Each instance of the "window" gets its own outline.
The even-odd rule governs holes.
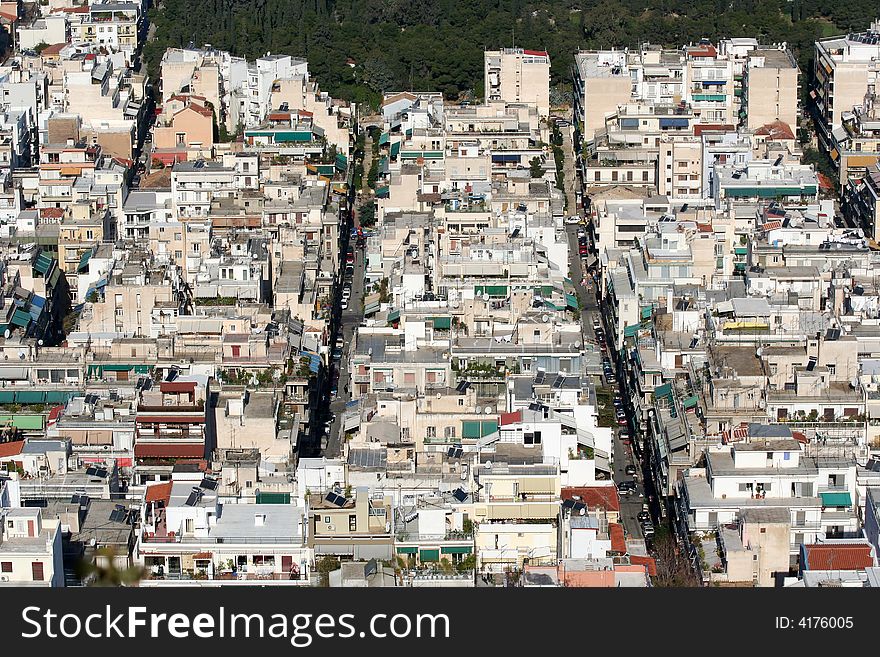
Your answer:
[[[189,534],[194,532],[194,519],[188,517],[185,521],[185,533]]]
[[[351,532],[357,531],[357,516],[355,515],[349,515],[349,531],[353,531]]]
[[[13,566],[12,562],[0,562],[0,572],[8,573],[13,571]]]
[[[454,426],[448,426],[444,428],[444,437],[448,439],[454,439],[456,436],[456,430]]]
[[[458,401],[458,405],[461,407],[465,406],[464,405],[464,400],[463,398],[459,398]]]
[[[324,516],[324,523],[329,525],[331,521],[331,517],[329,516]]]
[[[253,482],[249,480],[245,482],[245,486],[248,490],[249,489],[253,487]]]
[[[426,438],[436,438],[436,427],[434,426],[430,426],[426,427]]]

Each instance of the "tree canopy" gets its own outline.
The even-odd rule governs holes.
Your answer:
[[[164,48],[211,45],[251,59],[272,51],[305,57],[322,87],[338,98],[375,104],[383,90],[439,90],[452,99],[469,92],[481,94],[483,71],[483,49],[513,46],[549,50],[553,85],[568,82],[574,54],[578,49],[635,46],[648,42],[674,48],[703,38],[754,37],[763,43],[786,42],[797,52],[804,76],[808,75],[816,38],[866,27],[877,11],[876,0],[604,0],[290,0],[165,0],[161,9],[150,10],[157,27],[156,40],[147,44],[146,56],[154,75]]]

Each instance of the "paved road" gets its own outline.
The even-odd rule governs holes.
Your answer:
[[[339,333],[344,342],[341,360],[337,364],[339,368],[338,394],[331,400],[330,412],[335,414],[335,419],[331,427],[331,432],[324,454],[329,458],[335,458],[342,455],[342,443],[344,436],[341,430],[341,423],[346,404],[352,397],[353,389],[348,368],[348,362],[354,342],[355,334],[362,321],[363,316],[364,278],[364,251],[354,246],[356,242],[352,239],[351,243],[355,252],[355,262],[351,296],[348,309],[342,311]]]
[[[635,494],[621,496],[621,520],[628,537],[644,538],[637,516],[646,501],[643,481],[642,468],[633,452],[632,447],[623,444],[618,433],[620,429],[616,428],[614,432],[613,445],[613,478],[616,483],[623,481],[636,480],[637,490]],[[604,326],[601,307],[598,302],[594,285],[586,271],[578,252],[577,225],[567,225],[566,229],[569,239],[569,257],[570,277],[575,286],[582,310],[581,321],[584,343],[596,344],[595,334],[592,328],[594,320],[598,319]],[[574,214],[575,198],[574,191],[578,183],[575,170],[575,156],[573,148],[571,128],[562,128],[563,141],[565,182],[565,189],[568,200],[569,214]],[[621,390],[623,380],[622,373],[618,372],[618,383],[613,386],[614,392],[624,397]],[[625,470],[628,465],[636,465],[637,475],[628,475]],[[586,277],[587,286],[581,285]],[[610,356],[606,349],[602,355]]]

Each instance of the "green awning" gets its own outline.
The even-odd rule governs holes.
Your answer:
[[[508,293],[508,286],[504,285],[477,285],[474,289],[475,295],[480,296],[487,293],[490,297],[506,297]]]
[[[46,395],[45,391],[25,390],[27,391],[20,391],[16,392],[15,399],[16,403],[21,404],[37,404],[44,403],[46,399]]]
[[[376,198],[389,198],[390,194],[390,190],[388,185],[386,185],[376,189]]]
[[[825,492],[820,494],[823,507],[852,507],[852,502],[851,497],[849,492]]]
[[[652,307],[648,306],[641,308],[641,316],[642,320],[645,320],[650,318],[652,314]]]
[[[123,364],[106,364],[102,366],[97,366],[103,368],[103,371],[134,371],[138,373],[149,373],[151,368],[147,365]]]
[[[335,167],[339,170],[344,172],[347,168],[348,162],[346,156],[340,153],[336,155]]]
[[[40,431],[44,429],[45,425],[45,415],[41,414],[16,414],[14,415],[4,415],[0,416],[0,423],[6,424],[11,422],[13,426],[23,431],[27,430],[32,431]]]
[[[748,253],[748,247],[746,246],[738,246],[734,248],[734,253],[737,255],[747,255]]]
[[[19,308],[15,310],[11,319],[10,323],[23,328],[27,327],[32,319],[30,314]]]
[[[673,392],[672,391],[672,386],[670,383],[666,383],[655,388],[654,393],[655,399],[666,398],[671,400]]]
[[[59,404],[64,404],[76,393],[69,391],[48,391],[46,394],[46,403]]]
[[[474,550],[469,546],[453,546],[449,547],[444,547],[440,549],[443,554],[470,554]]]
[[[282,492],[259,492],[256,496],[256,504],[290,504],[290,493]]]
[[[10,390],[0,390],[0,404],[10,404],[14,403],[15,392]]]
[[[401,143],[399,141],[392,144],[390,150],[390,154],[392,158],[396,158],[399,155],[401,147]]]
[[[39,274],[45,275],[51,266],[53,259],[52,257],[45,253],[41,252],[38,256],[34,264],[34,268]]]
[[[624,326],[624,337],[632,337],[636,336],[641,327],[641,324],[632,324],[634,325]]]
[[[396,550],[397,554],[416,554],[418,551],[417,547],[398,547]]]
[[[419,558],[421,562],[440,562],[440,556],[439,549],[422,549],[419,553]]]
[[[77,271],[80,272],[84,271],[92,255],[92,250],[90,249],[84,252],[81,257],[79,263]]]
[[[478,439],[496,432],[498,429],[497,421],[471,421],[467,420],[462,422],[462,437],[466,439]]]
[[[565,295],[566,301],[566,305],[571,308],[576,310],[579,309],[579,303],[576,295],[567,293]]]
[[[434,317],[430,318],[433,323],[434,329],[449,330],[451,327],[451,317],[447,316],[448,317]]]
[[[687,409],[694,407],[698,404],[698,396],[692,396],[685,399],[682,403],[684,408]]]
[[[394,322],[399,320],[400,318],[401,313],[399,309],[398,309],[389,313],[388,317],[388,321],[389,323]]]
[[[389,133],[385,132],[386,133],[382,133],[378,141],[379,147],[388,143],[390,139],[390,137]]]

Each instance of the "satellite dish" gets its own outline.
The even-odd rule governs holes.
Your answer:
[[[452,300],[451,300],[450,304],[452,308],[458,308],[459,306],[459,302],[457,298]]]
[[[37,343],[39,347],[40,346],[43,346],[44,342],[43,339],[39,339]]]
[[[756,356],[760,359],[763,354],[763,348],[759,347],[756,351]]]
[[[493,408],[489,406],[488,405],[485,409],[485,412],[487,415],[492,413],[493,412]]]
[[[24,360],[26,357],[26,355],[24,351],[20,351],[18,355],[20,360]]]
[[[547,323],[549,320],[549,316],[545,314],[546,315],[542,315],[541,320],[542,322]]]
[[[8,339],[11,335],[11,331],[7,328],[4,332],[4,337]]]
[[[490,296],[487,292],[482,295],[482,299],[486,302],[487,302],[490,300]]]

